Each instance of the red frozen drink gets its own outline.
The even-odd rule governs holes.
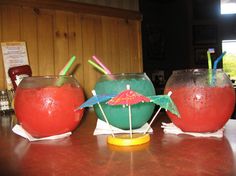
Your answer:
[[[234,109],[234,105],[235,99],[234,90],[229,86],[225,87],[184,87],[170,90],[173,92],[171,96],[172,99],[178,108],[180,114],[180,118],[178,118],[174,115],[168,112],[168,114],[174,124],[180,128],[184,131],[207,132],[215,131],[223,127],[223,126],[227,121],[230,117]]]
[[[177,107],[180,114],[180,117],[175,116],[169,112],[167,112],[170,118],[175,125],[184,131],[195,132],[213,132],[223,127],[228,120],[231,116],[233,112],[235,103],[235,91],[230,81],[227,76],[223,71],[219,70],[215,73],[216,80],[209,79],[209,72],[206,70],[186,70],[182,71],[174,72],[168,81],[165,88],[165,93],[172,91],[171,97]]]
[[[71,131],[75,129],[79,123],[83,115],[83,110],[74,111],[80,105],[84,102],[84,96],[83,91],[81,87],[70,83],[65,81],[65,84],[58,86],[44,86],[30,87],[24,86],[24,83],[29,80],[34,83],[33,79],[44,79],[41,77],[30,77],[24,79],[17,88],[15,96],[15,110],[16,116],[19,122],[25,130],[35,137],[43,137],[60,134]],[[74,79],[69,77],[64,79]],[[57,82],[54,78],[52,82]]]

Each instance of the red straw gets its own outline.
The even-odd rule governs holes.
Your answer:
[[[96,56],[92,56],[92,57],[104,70],[108,73],[106,74],[111,74],[111,71],[99,60]]]

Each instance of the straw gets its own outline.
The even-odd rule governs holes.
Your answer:
[[[208,68],[209,70],[212,69],[212,64],[211,57],[210,53],[211,54],[209,50],[207,52],[208,64]]]
[[[212,65],[210,53],[211,52],[207,51],[208,65],[208,69],[212,69]]]
[[[215,53],[215,52],[214,48],[210,48],[207,50],[211,53]]]
[[[77,57],[73,56],[71,58],[59,73],[59,75],[66,75],[67,71],[69,70],[76,58]]]
[[[219,62],[223,57],[226,53],[225,50],[214,62],[213,68],[215,71]]]
[[[215,52],[214,49],[209,48],[207,52],[208,64],[208,69],[209,73],[208,74],[209,83],[211,86],[212,82],[211,84],[212,76],[212,64],[211,57],[211,53],[214,53]]]
[[[96,56],[92,56],[93,59],[105,70],[107,74],[111,74],[111,71],[99,60]]]
[[[214,62],[213,66],[213,70],[212,83],[215,83],[215,77],[217,66],[219,62],[219,60],[220,62],[226,53],[225,50]]]
[[[89,63],[100,71],[105,74],[108,74],[105,70],[95,63],[93,61],[89,60],[88,61]]]
[[[59,73],[60,76],[65,76],[68,71],[71,67],[76,58],[75,56],[72,56],[70,59]],[[55,84],[57,85],[55,86],[61,86],[63,84],[64,78],[63,77],[59,77]]]

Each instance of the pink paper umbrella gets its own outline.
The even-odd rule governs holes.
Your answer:
[[[128,106],[129,110],[129,115],[130,133],[130,138],[132,138],[132,124],[131,109],[131,105],[136,104],[143,102],[150,102],[150,99],[132,90],[130,90],[130,85],[127,85],[127,90],[125,90],[120,93],[116,96],[111,99],[107,102],[110,105],[119,105]]]

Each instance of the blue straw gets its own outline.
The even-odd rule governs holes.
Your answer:
[[[215,77],[217,66],[220,60],[222,60],[223,56],[227,53],[224,51],[214,62],[213,68],[213,72],[211,84],[213,83],[213,87],[215,84],[216,79],[215,81],[216,77],[216,75]]]
[[[223,57],[226,53],[225,50],[214,62],[213,68],[215,71],[219,62]]]

